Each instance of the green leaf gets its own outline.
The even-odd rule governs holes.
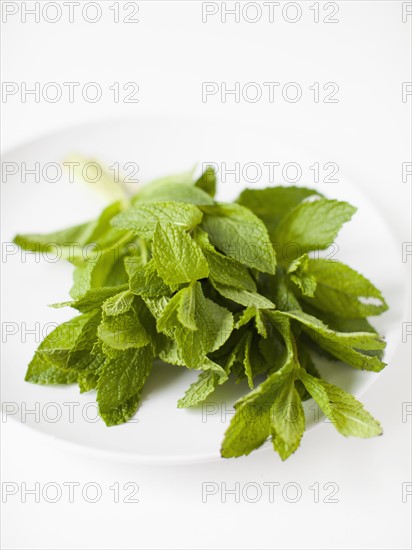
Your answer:
[[[346,437],[351,436],[366,438],[382,434],[382,430],[380,424],[364,409],[363,405],[352,396],[340,388],[318,378],[311,376],[302,369],[299,369],[299,376],[309,393],[318,404],[322,411],[331,421],[339,432]]]
[[[192,185],[186,185],[180,184],[179,186],[173,187],[169,185],[159,188],[139,197],[139,202],[144,202],[173,201],[177,203],[187,203],[200,206],[205,205],[211,205],[215,203],[208,193],[197,187],[193,187]]]
[[[233,329],[233,316],[228,310],[220,306],[204,296],[201,285],[197,282],[190,291],[191,309],[190,317],[196,326],[197,330],[184,326],[178,319],[182,301],[185,297],[185,293],[180,292],[169,301],[157,321],[157,327],[159,331],[168,331],[173,332],[173,337],[177,343],[179,355],[188,368],[204,368],[205,356],[221,347],[229,337]]]
[[[103,353],[99,355],[94,355],[93,361],[88,364],[87,368],[78,371],[78,381],[80,393],[84,393],[93,389],[96,389],[100,374],[102,368],[107,358]],[[93,352],[91,355],[93,356]]]
[[[246,455],[262,445],[271,434],[274,447],[280,456],[284,460],[298,448],[305,428],[305,420],[300,397],[295,387],[296,372],[299,366],[298,360],[296,356],[296,348],[290,328],[290,323],[275,312],[271,312],[270,316],[277,328],[284,338],[287,350],[282,367],[271,375],[256,388],[235,404],[236,412],[226,433],[221,452],[223,458]]]
[[[109,224],[111,218],[121,211],[122,206],[121,202],[115,202],[104,209],[100,216],[94,220],[58,231],[45,234],[35,234],[17,235],[14,240],[22,249],[39,253],[50,253],[59,258],[65,259],[72,262],[78,261],[78,258],[84,257],[89,251],[83,250],[85,246],[94,243],[98,246],[100,251],[108,244],[107,241],[114,242],[124,234],[117,231],[112,233],[112,229]],[[110,239],[107,238],[110,232]]]
[[[283,384],[279,387],[274,400],[271,412],[271,430],[273,446],[283,460],[286,460],[290,455],[296,451],[300,444],[301,439],[305,430],[305,417],[300,396],[295,386],[295,376],[294,371],[285,375]]]
[[[111,223],[115,227],[122,229],[130,230],[146,239],[152,239],[156,228],[157,224],[172,224],[186,230],[190,230],[200,223],[203,216],[201,211],[193,204],[180,203],[170,202],[137,203],[132,207],[113,218]]]
[[[262,392],[261,385],[249,394],[254,396],[248,400],[244,398],[235,404],[236,412],[225,434],[221,449],[221,454],[223,458],[237,457],[250,454],[254,450],[260,447],[266,441],[270,434],[270,412],[272,403],[266,394]]]
[[[194,175],[196,166],[192,166],[194,167],[187,171],[160,177],[151,181],[142,188],[135,196],[137,197],[144,196],[145,193],[149,193],[154,192],[158,188],[163,188],[163,186],[169,187],[171,188],[183,185],[193,185],[194,181]]]
[[[252,292],[245,290],[243,290],[229,286],[220,284],[211,279],[212,284],[214,287],[222,296],[246,307],[250,306],[254,306],[261,309],[268,309],[275,308],[275,305],[269,300],[256,292]]]
[[[97,339],[97,330],[101,320],[101,314],[100,310],[98,310],[92,314],[89,314],[86,322],[83,326],[81,332],[78,336],[73,346],[71,347],[67,361],[67,367],[80,371],[91,368],[90,365],[95,362],[95,358],[91,353],[95,342]]]
[[[327,249],[334,241],[343,224],[350,220],[356,209],[348,203],[325,199],[320,199],[314,201],[301,203],[289,212],[281,221],[275,231],[273,236],[278,254],[280,253],[283,261],[289,262],[307,252],[314,250]]]
[[[196,406],[228,379],[248,384],[252,390],[235,404],[235,414],[225,435],[221,453],[225,457],[246,455],[269,439],[283,461],[298,449],[305,427],[302,402],[312,395],[342,434],[368,437],[382,433],[379,425],[355,398],[320,378],[309,349],[361,369],[380,371],[385,344],[366,318],[388,309],[381,293],[366,278],[342,263],[310,259],[307,252],[327,248],[356,209],[347,203],[325,199],[312,189],[293,187],[243,191],[236,204],[215,203],[216,175],[211,166],[196,181],[194,171],[158,180],[140,189],[130,202],[119,195],[120,200],[104,209],[98,219],[46,235],[17,235],[16,240],[25,250],[56,251],[74,264],[72,300],[53,307],[72,306],[82,314],[59,327],[43,340],[29,366],[25,380],[41,384],[78,383],[81,393],[96,389],[99,412],[108,427],[125,422],[135,414],[154,358],[186,368],[202,371],[178,403],[178,407]],[[282,256],[276,266],[276,252]]]
[[[133,304],[134,296],[129,290],[125,290],[112,296],[105,300],[102,306],[103,311],[106,316],[115,316],[129,311]]]
[[[205,206],[201,208],[205,214],[201,227],[208,233],[210,240],[217,248],[236,260],[251,268],[255,268],[263,272],[274,273],[276,268],[276,257],[266,229],[262,221],[258,218],[248,209],[236,204],[221,204],[214,206]]]
[[[169,285],[190,282],[207,277],[209,273],[208,264],[200,248],[188,234],[181,228],[171,224],[158,224],[155,231],[153,245],[153,257],[156,268],[162,279]]]
[[[205,192],[212,197],[214,197],[216,193],[216,175],[213,166],[207,166],[203,173],[195,183],[195,187],[201,188]]]
[[[264,222],[270,234],[272,234],[274,230],[284,216],[293,208],[309,196],[320,195],[316,190],[300,187],[286,187],[281,186],[262,189],[245,189],[237,199],[237,203],[249,209]]]
[[[297,285],[301,291],[303,296],[313,297],[316,289],[317,281],[313,274],[309,270],[310,261],[308,255],[304,254],[292,262],[288,269],[287,273],[291,281]]]
[[[86,325],[93,317],[93,313],[88,313],[76,317],[66,322],[61,324],[51,332],[46,337],[41,343],[35,353],[37,357],[36,364],[40,361],[49,363],[58,368],[67,369],[70,352],[80,337]],[[30,364],[29,369],[30,372]]]
[[[198,380],[190,386],[183,397],[178,402],[178,408],[184,408],[196,406],[203,402],[216,388],[221,378],[216,372],[209,370],[199,374]]]
[[[249,386],[252,390],[254,386],[253,377],[253,369],[250,357],[251,349],[252,338],[252,334],[250,331],[245,338],[244,351],[244,357],[243,361],[245,372]]]
[[[112,228],[110,224],[111,219],[118,214],[122,210],[123,206],[122,201],[118,201],[111,204],[105,208],[95,222],[90,235],[87,242],[90,243],[95,242],[100,245],[101,248],[104,248],[123,237],[124,233]]]
[[[138,409],[139,404],[141,397],[141,392],[137,392],[137,393],[128,399],[124,401],[116,407],[107,411],[103,411],[99,410],[99,414],[105,423],[108,427],[122,424],[128,422],[136,413]]]
[[[171,291],[170,289],[159,275],[153,259],[151,259],[147,264],[142,267],[135,262],[126,262],[126,268],[129,274],[129,283],[131,292],[136,295],[151,297],[163,295],[170,295]]]
[[[301,307],[295,295],[290,287],[287,283],[287,280],[281,266],[279,265],[275,276],[269,278],[265,283],[267,297],[271,299],[276,305],[278,309],[282,311],[299,310]]]
[[[157,319],[161,316],[165,308],[170,301],[170,297],[163,295],[156,296],[141,296],[144,302],[154,318]]]
[[[71,384],[77,382],[78,373],[73,370],[65,370],[57,367],[39,355],[35,354],[29,365],[25,378],[25,381],[38,384]]]
[[[82,224],[62,230],[46,234],[28,234],[16,235],[13,242],[25,250],[43,254],[47,252],[51,253],[57,257],[61,253],[63,259],[70,259],[82,252],[78,248],[88,243],[94,226],[94,222],[87,222]]]
[[[383,369],[385,365],[379,358],[361,353],[361,350],[371,351],[374,350],[382,350],[386,344],[376,333],[366,332],[355,332],[353,333],[333,331],[318,319],[301,311],[282,312],[280,314],[296,320],[300,323],[305,333],[307,333],[314,342],[337,358],[356,368],[378,372]]]
[[[197,330],[196,319],[196,286],[192,284],[187,287],[181,290],[179,293],[181,297],[178,307],[177,314],[178,319],[182,325],[189,329],[193,331]]]
[[[171,332],[177,327],[178,323],[178,311],[183,296],[181,291],[173,296],[165,305],[156,317],[157,321],[156,325],[159,332],[164,332],[166,333]]]
[[[144,384],[151,370],[153,359],[153,352],[151,346],[147,346],[137,349],[130,349],[123,351],[119,351],[111,358],[107,360],[101,372],[97,387],[97,399],[99,406],[99,412],[107,424],[110,425],[123,422],[133,415],[138,405],[140,395]]]
[[[247,307],[239,316],[235,325],[235,329],[239,329],[247,324],[251,320],[253,319],[255,324],[256,329],[259,335],[266,339],[268,335],[267,328],[265,322],[261,315],[259,308],[254,305],[253,305]]]
[[[209,204],[213,204],[214,202],[210,195],[198,186],[194,186],[194,180],[193,178],[194,170],[181,174],[170,176],[156,180],[143,187],[132,199],[132,203],[148,202],[171,201],[196,204],[198,205]]]
[[[28,367],[25,380],[31,382],[41,384],[68,384],[77,381],[78,375],[78,371],[82,366],[78,365],[79,359],[79,353],[86,367],[86,360],[89,356],[89,351],[93,344],[91,339],[86,346],[83,334],[89,335],[96,331],[98,321],[95,315],[91,314],[86,314],[77,317],[56,327],[42,342],[37,349],[33,358]]]
[[[119,350],[125,350],[129,348],[138,348],[146,346],[149,342],[149,337],[144,327],[140,321],[138,315],[136,308],[133,307],[125,313],[114,316],[104,316],[102,322],[98,328],[98,336],[100,340],[110,347]]]
[[[112,268],[115,259],[112,251],[107,251],[87,261],[79,263],[76,267],[73,273],[73,285],[70,291],[70,295],[74,300],[78,300],[87,292],[93,288],[96,288],[104,286]]]
[[[207,233],[200,228],[196,228],[194,236],[197,243],[200,247],[209,265],[209,276],[219,283],[237,288],[243,290],[256,291],[256,283],[246,267],[241,263],[216,251],[210,242]]]
[[[308,274],[317,281],[316,291],[312,299],[307,299],[308,303],[313,304],[319,309],[342,317],[357,318],[380,314],[389,309],[380,291],[365,277],[343,263],[331,260],[320,259],[318,260],[309,260],[307,266]]]
[[[220,284],[241,290],[252,292],[256,292],[256,284],[245,266],[235,260],[217,253],[204,252],[209,265],[210,275],[211,279]]]
[[[128,275],[126,271],[124,261],[124,257],[120,257],[113,263],[104,282],[105,286],[119,286],[125,284],[127,284],[129,280]]]
[[[225,435],[220,454],[225,458],[247,455],[262,445],[271,434],[275,449],[284,460],[298,448],[305,426],[302,406],[293,381],[293,373],[288,362],[282,369],[274,373],[255,389],[235,404],[236,412]]]
[[[52,305],[51,307],[58,308],[69,306],[76,309],[82,313],[86,313],[92,311],[97,308],[100,308],[105,301],[119,293],[126,291],[128,285],[120,285],[122,286],[108,287],[103,287],[91,289],[85,293],[82,297],[77,300],[64,302]]]

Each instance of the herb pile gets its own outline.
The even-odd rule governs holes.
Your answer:
[[[244,191],[233,204],[215,202],[216,178],[210,166],[196,182],[188,174],[166,178],[145,186],[129,200],[121,200],[107,207],[96,220],[47,235],[17,235],[14,241],[24,249],[43,253],[56,249],[74,265],[74,283],[70,292],[73,301],[53,305],[73,307],[80,314],[59,326],[42,341],[27,369],[26,381],[41,384],[61,384],[78,383],[81,393],[96,389],[100,415],[108,426],[124,423],[135,414],[154,359],[199,371],[199,376],[177,403],[179,408],[195,406],[206,400],[218,385],[246,380],[251,391],[235,404],[235,412],[220,450],[223,457],[245,456],[271,438],[275,450],[286,460],[298,447],[306,426],[302,402],[312,397],[342,435],[368,437],[381,434],[381,426],[354,397],[321,377],[312,359],[318,355],[344,362],[354,368],[378,372],[386,365],[381,361],[385,343],[366,319],[388,309],[381,293],[370,281],[343,263],[307,254],[328,248],[344,223],[350,220],[356,209],[348,203],[327,199],[311,188],[279,187]]]

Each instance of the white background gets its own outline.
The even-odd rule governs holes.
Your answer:
[[[78,10],[70,24],[66,7],[60,22],[21,21],[22,3],[9,2],[20,10],[2,25],[2,81],[31,85],[35,82],[98,82],[103,91],[102,100],[92,105],[78,95],[72,104],[64,98],[57,103],[22,101],[19,94],[3,98],[2,147],[4,151],[46,133],[72,125],[116,116],[179,115],[220,117],[225,122],[244,120],[265,125],[301,150],[309,147],[321,162],[335,161],[386,215],[399,247],[399,266],[386,265],[382,249],[382,270],[402,269],[402,243],[412,241],[409,230],[411,177],[402,182],[402,163],[411,162],[410,119],[412,95],[402,102],[402,83],[412,81],[410,70],[411,15],[405,24],[402,20],[403,2],[377,1],[339,2],[338,23],[321,22],[327,12],[320,3],[320,23],[314,23],[313,2],[299,2],[302,17],[294,24],[282,18],[282,5],[275,8],[275,20],[270,24],[264,5],[261,20],[253,24],[230,16],[222,24],[221,11],[202,23],[202,2],[139,2],[138,23],[113,22],[112,2],[101,2],[102,19],[94,25],[85,21]],[[102,486],[102,499],[93,505],[78,494],[74,502],[21,502],[21,495],[11,496],[3,507],[2,542],[4,549],[259,548],[294,549],[410,549],[410,497],[402,502],[402,484],[411,483],[410,440],[411,417],[402,418],[403,403],[411,403],[410,342],[402,343],[399,326],[399,346],[389,366],[362,399],[368,409],[382,421],[385,436],[371,440],[345,439],[326,424],[306,435],[298,452],[284,464],[270,450],[242,459],[180,467],[138,467],[79,454],[10,421],[2,424],[2,483],[93,482]],[[302,99],[295,103],[286,102],[278,91],[274,102],[221,101],[218,94],[202,102],[202,86],[202,82],[252,82],[298,82],[303,90]],[[222,491],[202,503],[202,482],[226,483],[228,488],[251,483],[278,482],[274,502],[269,502],[267,490],[256,504],[230,495],[222,503]],[[139,104],[114,103],[111,84],[137,81]],[[338,103],[313,102],[312,83],[336,82],[339,86]],[[111,486],[131,482],[139,484],[138,503],[124,503],[125,490],[116,504]],[[303,496],[295,504],[282,497],[282,488],[289,482],[300,484]],[[323,503],[326,482],[339,484],[338,503]],[[313,483],[320,483],[321,502],[314,503]],[[120,21],[132,9],[120,4]],[[411,319],[410,309],[404,321]]]

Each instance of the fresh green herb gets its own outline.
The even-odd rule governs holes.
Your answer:
[[[42,341],[27,371],[26,380],[38,384],[79,384],[80,392],[96,390],[100,415],[109,427],[125,422],[135,414],[154,359],[200,371],[199,377],[179,400],[178,407],[197,406],[221,384],[245,379],[252,390],[235,404],[236,411],[220,449],[223,457],[245,456],[271,438],[273,446],[283,460],[296,451],[306,428],[303,401],[311,397],[343,436],[371,437],[382,433],[380,425],[354,397],[323,379],[313,363],[318,353],[343,361],[354,368],[378,372],[386,365],[381,361],[385,343],[366,319],[384,312],[388,307],[380,291],[366,278],[341,262],[312,257],[313,251],[326,249],[356,210],[350,204],[328,199],[308,188],[283,187],[243,191],[236,203],[227,204],[215,202],[216,176],[209,166],[197,181],[192,172],[154,181],[128,200],[120,196],[121,188],[115,188],[118,201],[107,207],[96,220],[46,235],[17,235],[14,241],[25,250],[41,253],[60,248],[64,257],[74,265],[73,301],[52,306],[78,309],[79,315],[58,327]],[[82,254],[85,246],[96,255]]]

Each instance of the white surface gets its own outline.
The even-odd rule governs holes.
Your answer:
[[[185,114],[230,122],[248,121],[263,125],[298,151],[312,151],[312,162],[337,162],[343,172],[385,217],[398,243],[398,262],[389,264],[387,250],[382,249],[382,270],[385,275],[406,269],[402,259],[402,242],[409,242],[410,179],[403,184],[401,162],[410,162],[410,102],[402,103],[402,82],[410,80],[410,25],[402,23],[402,2],[340,2],[339,24],[313,24],[307,2],[302,3],[303,19],[294,25],[278,19],[273,24],[221,23],[218,17],[205,24],[201,23],[201,2],[140,2],[139,25],[109,23],[111,2],[102,3],[104,16],[95,26],[78,20],[74,24],[22,23],[16,16],[3,26],[3,81],[30,82],[98,81],[105,90],[114,82],[138,81],[140,87],[139,104],[113,103],[107,93],[101,102],[22,103],[16,95],[3,105],[3,149],[8,150],[39,135],[74,124],[116,116]],[[128,548],[277,548],[402,549],[410,547],[410,501],[402,503],[402,484],[410,481],[410,416],[402,422],[402,403],[410,403],[410,341],[399,345],[387,368],[362,399],[366,407],[382,421],[385,436],[372,440],[345,440],[327,424],[306,435],[298,452],[284,464],[271,452],[264,452],[242,459],[205,464],[168,467],[146,467],[103,460],[66,450],[15,422],[2,423],[3,480],[20,489],[3,507],[2,540],[3,548]],[[300,103],[290,104],[279,99],[274,103],[201,103],[201,81],[229,82],[299,82],[306,92]],[[59,502],[21,501],[22,483],[35,484],[78,482],[97,482],[103,491],[100,501],[92,505],[77,492],[74,504],[68,502],[67,487]],[[202,503],[203,482],[226,483],[228,488],[253,482],[262,488],[262,498],[255,504],[228,495],[226,504],[221,502],[221,491]],[[314,103],[306,88],[316,82],[337,82],[340,88],[338,104]],[[315,503],[310,485],[339,484],[338,503]],[[110,485],[120,483],[120,501],[131,491],[122,489],[126,481],[139,484],[138,503],[115,503]],[[303,497],[295,504],[282,499],[282,489],[287,482],[299,482]],[[268,500],[267,482],[279,482],[273,504]],[[341,193],[343,180],[327,189],[330,195]],[[371,241],[377,237],[366,223],[362,229]],[[277,161],[277,150],[265,161]],[[304,164],[298,153],[291,160]],[[406,304],[410,299],[398,289]],[[163,160],[169,151],[158,151]],[[16,220],[22,214],[15,208]],[[404,320],[410,323],[410,310]]]
[[[36,262],[36,256],[20,252],[14,246],[7,256],[3,272],[3,285],[8,290],[3,299],[3,318],[9,320],[5,333],[2,379],[4,409],[8,417],[66,442],[71,442],[116,459],[148,464],[161,463],[203,462],[220,459],[219,449],[230,419],[233,403],[249,391],[246,383],[240,385],[226,384],[208,398],[202,406],[187,410],[178,409],[175,404],[199,374],[178,367],[156,365],[143,394],[141,409],[134,421],[109,430],[102,421],[90,422],[95,416],[95,391],[80,395],[77,386],[51,388],[28,384],[23,380],[27,365],[47,328],[75,316],[73,309],[60,310],[50,309],[47,304],[70,300],[68,291],[72,283],[72,267],[65,262],[56,262],[53,254]],[[188,159],[199,160],[200,166],[210,158],[219,165],[234,158],[245,164],[250,157],[263,162],[275,149],[279,160],[290,158],[295,153],[310,166],[310,155],[288,149],[283,141],[264,129],[244,124],[232,124],[215,136],[215,120],[210,126],[199,120],[144,117],[107,123],[93,124],[58,133],[4,155],[4,165],[58,162],[75,149],[87,159],[96,157],[110,167],[116,159],[131,158],[137,150],[140,170],[149,181],[160,175],[188,170]],[[359,209],[353,220],[343,228],[327,256],[343,261],[364,273],[381,289],[390,307],[390,312],[374,322],[387,341],[384,361],[389,362],[401,339],[399,328],[405,315],[406,270],[381,270],[381,249],[385,250],[386,263],[393,266],[398,260],[397,246],[389,223],[374,207],[365,195],[341,174],[339,189],[335,190],[334,197],[348,201]],[[70,181],[68,170],[59,181],[22,182],[20,173],[8,177],[2,188],[2,198],[7,207],[3,213],[3,240],[8,243],[19,233],[46,232],[94,218],[100,211],[105,198],[79,181]],[[359,397],[378,378],[376,374],[351,368],[345,365],[319,360],[324,377]],[[217,199],[234,200],[245,186],[232,180],[230,186],[220,183]],[[321,424],[314,414],[312,400],[304,403],[308,430]],[[22,402],[29,411],[39,406],[39,415],[27,415],[22,412]],[[23,326],[39,328],[34,334],[26,335]],[[159,160],[159,152],[168,150],[167,158]],[[327,186],[318,184],[319,191],[328,193]],[[73,404],[73,416],[64,402]],[[160,429],[164,432],[161,438],[153,437]],[[264,179],[253,187],[268,185]],[[369,231],[363,230],[367,222]]]

